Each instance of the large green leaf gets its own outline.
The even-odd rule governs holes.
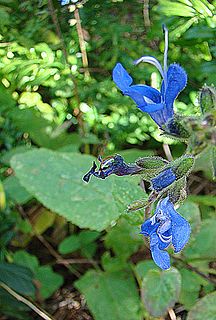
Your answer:
[[[140,302],[137,288],[134,280],[130,272],[97,272],[91,270],[86,273],[80,280],[76,281],[75,286],[84,294],[87,301],[88,306],[93,315],[95,320],[140,320],[141,318],[139,314]]]
[[[112,195],[112,179],[107,179],[106,181],[98,180],[93,177],[90,184],[86,184],[82,181],[82,177],[92,164],[93,157],[77,154],[64,154],[44,149],[40,149],[17,155],[12,158],[11,164],[22,185],[42,203],[51,210],[58,213],[66,218],[70,221],[82,228],[91,228],[99,231],[105,228],[118,218],[120,214],[114,202]]]
[[[198,301],[190,311],[188,314],[187,320],[204,320],[202,319],[211,320],[215,320],[216,318],[216,302],[215,304],[216,298],[216,291],[207,295],[203,298]]]
[[[181,287],[181,276],[177,269],[173,268],[166,271],[152,270],[148,271],[143,281],[143,288],[142,286],[143,293],[143,297],[146,309],[148,310],[150,314],[156,317],[162,316],[166,313],[169,308],[173,307],[176,301],[178,301],[179,296]]]

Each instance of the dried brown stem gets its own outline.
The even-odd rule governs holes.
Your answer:
[[[88,68],[88,60],[85,43],[81,22],[80,16],[79,14],[79,10],[77,7],[74,11],[74,14],[76,21],[77,34],[78,34],[80,48],[82,56],[82,61],[84,69],[85,67],[84,72],[85,76],[90,76],[89,69],[85,69]]]
[[[149,0],[144,0],[143,3],[143,10],[144,26],[148,28],[149,28],[151,24],[150,22],[149,13]]]
[[[31,309],[36,313],[42,318],[46,320],[54,320],[54,318],[49,315],[48,314],[48,313],[41,308],[38,307],[30,301],[21,295],[16,292],[5,284],[6,283],[0,282],[0,287],[4,289],[5,290],[16,299],[21,302],[28,306]]]

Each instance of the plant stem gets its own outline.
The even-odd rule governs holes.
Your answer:
[[[49,315],[45,311],[40,308],[39,308],[30,301],[21,295],[16,292],[5,284],[6,283],[0,282],[0,287],[1,287],[5,290],[16,299],[21,302],[28,306],[31,309],[35,312],[42,318],[46,320],[54,320],[54,318],[53,318]]]

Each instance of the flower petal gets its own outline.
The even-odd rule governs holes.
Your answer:
[[[158,237],[155,233],[153,234],[152,235],[150,241],[150,246],[152,257],[154,261],[161,269],[166,270],[170,268],[170,258],[168,252],[161,250],[160,251]]]
[[[171,217],[172,233],[172,243],[174,248],[174,252],[176,253],[180,252],[188,241],[189,239],[191,230],[190,225],[186,219],[185,219],[173,209],[169,211]]]
[[[164,104],[160,103],[152,103],[154,104],[138,105],[138,107],[139,109],[144,112],[151,113],[161,110],[164,108]]]
[[[132,85],[130,88],[138,92],[143,96],[148,98],[149,99],[153,102],[156,103],[160,103],[161,101],[161,93],[157,90],[149,86],[145,85]],[[147,100],[146,102],[148,102]]]
[[[138,92],[138,91],[131,89],[131,87],[127,88],[124,92],[124,94],[131,97],[137,105],[138,106],[145,106],[147,104],[144,99],[143,95]]]
[[[171,184],[176,180],[176,176],[171,168],[169,168],[163,171],[154,178],[151,180],[152,186],[153,189],[157,191],[161,191],[162,190]]]
[[[183,90],[187,83],[187,75],[184,69],[180,66],[176,64],[171,64],[168,69],[167,76],[167,86],[165,94],[165,102],[168,109],[169,110],[173,109],[173,104],[179,93]]]
[[[130,76],[126,70],[122,65],[121,63],[117,63],[113,70],[112,77],[113,75],[113,80],[120,90],[124,93],[124,91],[126,91],[132,83],[133,81],[132,77]]]
[[[186,219],[184,218],[179,214],[177,212],[174,208],[174,206],[170,200],[169,201],[169,197],[167,197],[163,200],[162,200],[156,210],[160,210],[164,212],[169,216],[171,221],[172,237],[172,243],[174,248],[174,252],[176,253],[182,250],[186,243],[188,242],[190,235],[191,230],[190,225]]]
[[[151,218],[146,220],[141,226],[141,230],[140,234],[143,234],[145,236],[149,236],[156,231],[159,225],[159,223],[156,223],[155,220],[155,215]]]

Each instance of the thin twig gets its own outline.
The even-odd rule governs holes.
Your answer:
[[[82,60],[83,66],[84,68],[88,68],[88,60],[85,43],[83,32],[82,28],[81,21],[79,13],[79,9],[76,8],[74,11],[74,16],[76,20],[76,25],[79,42],[81,52],[82,56]],[[89,71],[88,69],[84,69],[84,72],[85,76],[90,76]]]
[[[209,282],[215,285],[216,285],[216,280],[212,278],[208,277],[210,276],[202,272],[195,267],[186,262],[182,259],[178,257],[178,258],[172,255],[172,257],[174,260],[182,262],[186,268],[196,273],[207,280]]]
[[[50,244],[43,236],[36,234],[35,235],[48,250],[52,256],[56,258],[57,261],[64,261],[64,260],[55,250]],[[71,272],[79,278],[81,275],[78,271],[73,269],[73,271],[67,263],[63,263],[63,262],[61,263]]]
[[[171,308],[169,310],[168,308],[168,313],[171,320],[177,320],[174,310]]]
[[[67,265],[74,264],[90,264],[95,265],[95,263],[98,263],[94,260],[88,259],[60,259],[62,260],[57,260],[56,263],[59,264],[65,264],[63,265],[69,264]]]
[[[144,0],[143,3],[143,14],[144,22],[144,26],[148,28],[151,25],[149,15],[149,0]]]
[[[28,306],[31,309],[35,312],[42,318],[46,320],[55,320],[51,316],[47,314],[47,312],[40,308],[39,308],[30,301],[21,295],[16,292],[12,289],[2,282],[0,282],[0,287],[1,287],[5,290],[16,299],[21,302]]]
[[[165,154],[168,161],[173,161],[173,159],[170,148],[168,144],[163,144],[163,149]]]
[[[51,16],[52,20],[56,30],[56,32],[60,40],[61,45],[65,60],[68,66],[70,67],[69,61],[68,60],[68,56],[65,43],[61,30],[58,18],[53,5],[53,1],[52,0],[48,0],[48,6]],[[74,86],[74,93],[77,104],[77,108],[74,110],[74,114],[76,117],[79,124],[80,129],[83,136],[85,135],[85,127],[83,122],[82,113],[80,109],[79,110],[80,103],[80,99],[78,89],[78,85],[75,77],[70,72],[70,76],[73,82]]]

